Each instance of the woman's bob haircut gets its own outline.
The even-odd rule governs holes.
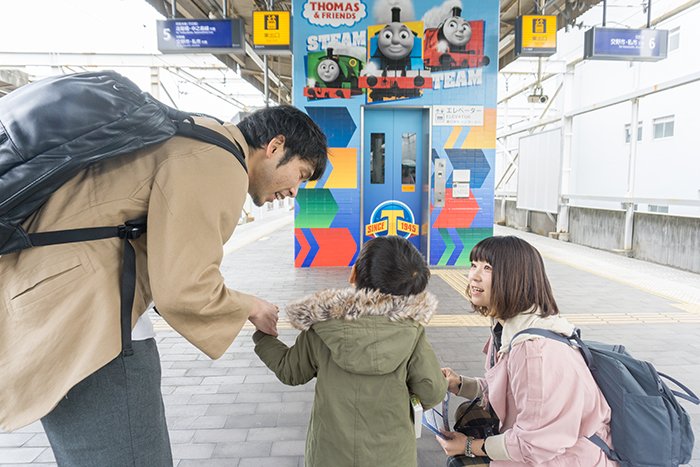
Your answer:
[[[504,320],[511,318],[521,313],[537,311],[541,317],[555,315],[559,313],[545,270],[542,258],[538,251],[526,241],[514,236],[494,236],[480,241],[472,250],[470,254],[470,262],[479,261],[489,263],[492,268],[492,279],[490,305],[486,307],[478,307],[473,305],[474,310],[482,315]]]

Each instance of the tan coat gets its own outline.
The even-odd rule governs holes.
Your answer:
[[[57,191],[42,208],[24,224],[29,232],[100,226],[113,226],[148,214],[148,233],[136,241],[137,276],[132,327],[152,300],[167,323],[211,358],[217,358],[225,352],[246,321],[251,307],[251,297],[227,288],[219,269],[223,254],[223,245],[235,230],[248,188],[248,177],[235,157],[219,147],[182,137],[175,137],[164,143],[128,156],[94,165],[81,172]],[[123,245],[118,238],[90,242],[38,247],[0,257],[0,428],[10,431],[26,425],[46,415],[74,385],[116,357],[121,351],[119,282]],[[221,126],[208,120],[198,121],[240,143],[247,157],[248,147],[238,129],[232,125]]]

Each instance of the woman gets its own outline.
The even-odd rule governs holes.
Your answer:
[[[500,421],[500,433],[483,439],[475,439],[456,432],[445,433],[447,439],[436,438],[449,456],[469,455],[475,459],[463,459],[463,465],[518,466],[616,466],[588,437],[596,434],[611,446],[610,427],[610,409],[578,350],[556,341],[529,334],[522,334],[513,339],[518,332],[530,328],[541,328],[569,336],[575,327],[560,315],[540,255],[534,247],[516,236],[486,238],[471,250],[467,292],[474,310],[492,320],[492,334],[486,346],[486,372],[484,378],[461,377],[448,367],[443,369],[450,392],[471,399],[480,398],[484,408],[490,405]]]

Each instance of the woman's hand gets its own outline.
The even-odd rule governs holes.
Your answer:
[[[459,375],[450,368],[441,368],[441,370],[448,383],[448,391],[456,395],[458,393],[461,380]]]
[[[457,432],[446,431],[440,430],[447,439],[443,439],[436,435],[436,439],[448,456],[453,456],[464,455],[467,437],[464,434]]]

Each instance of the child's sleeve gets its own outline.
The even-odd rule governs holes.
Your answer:
[[[268,368],[273,371],[280,381],[288,385],[300,385],[306,383],[316,376],[317,370],[317,363],[308,331],[302,331],[298,336],[294,345],[289,347],[275,337],[256,331],[253,336],[255,344],[255,352]]]
[[[416,345],[408,363],[408,372],[407,381],[409,392],[418,396],[422,404],[425,409],[432,407],[440,403],[443,399],[447,391],[447,381],[442,373],[440,365],[432,348],[425,335],[424,329],[421,328],[420,333]]]

